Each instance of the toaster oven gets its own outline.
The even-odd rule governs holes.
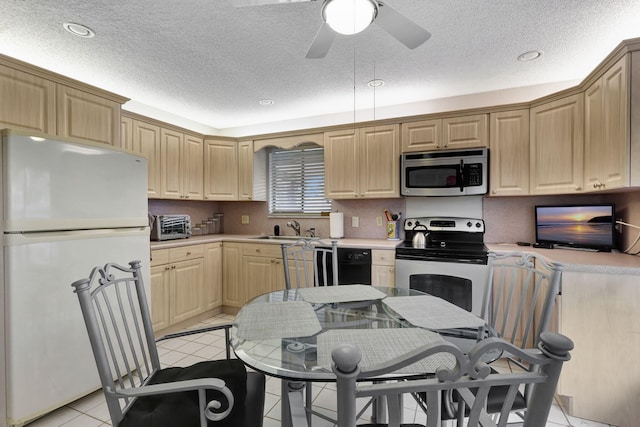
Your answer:
[[[191,220],[189,215],[150,215],[151,240],[158,241],[187,238],[191,236],[192,232],[191,227]]]

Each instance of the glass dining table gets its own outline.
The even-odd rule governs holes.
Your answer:
[[[370,366],[386,362],[424,345],[441,340],[452,341],[464,351],[469,349],[479,340],[491,335],[482,319],[442,299],[415,290],[365,285],[344,285],[275,291],[256,297],[240,309],[233,323],[231,341],[235,354],[248,366],[267,375],[282,379],[282,426],[290,426],[296,417],[310,418],[310,413],[303,410],[302,393],[305,383],[336,381],[331,367],[331,350],[339,344],[348,343],[358,346],[362,353],[361,366]],[[370,380],[388,380],[432,373],[440,366],[452,366],[454,361],[440,355],[434,355],[382,378],[374,378]],[[384,418],[383,408],[376,408],[374,418]],[[306,407],[311,408],[310,393],[307,393]]]

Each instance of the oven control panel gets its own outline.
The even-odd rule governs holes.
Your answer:
[[[469,218],[437,217],[420,217],[416,218],[406,218],[404,225],[404,230],[407,231],[421,230],[430,231],[448,231],[455,232],[478,233],[484,233],[485,229],[485,225],[483,219]]]

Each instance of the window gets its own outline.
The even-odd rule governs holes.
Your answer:
[[[269,215],[318,215],[322,212],[331,212],[331,201],[326,199],[324,195],[324,148],[306,148],[302,149],[273,151],[269,153]]]

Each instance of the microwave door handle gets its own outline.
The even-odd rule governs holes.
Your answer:
[[[460,162],[459,175],[458,180],[459,178],[460,187],[460,191],[461,193],[464,192],[464,162],[461,158]]]

